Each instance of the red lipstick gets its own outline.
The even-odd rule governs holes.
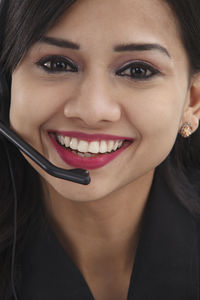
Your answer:
[[[126,140],[132,142],[133,142],[133,138],[121,136],[112,135],[102,134],[86,134],[81,132],[67,131],[63,131],[49,130],[48,132],[49,134],[53,133],[59,135],[67,136],[72,138],[76,138],[80,140],[85,140],[89,142],[93,141],[110,140]]]
[[[98,169],[98,168],[102,167],[110,162],[114,159],[126,149],[133,141],[133,139],[128,137],[117,136],[101,134],[87,134],[79,132],[70,132],[56,131],[52,130],[48,132],[51,141],[58,154],[63,161],[69,165],[73,167],[88,170]],[[95,141],[108,140],[114,140],[112,141],[120,140],[124,140],[122,147],[113,152],[107,153],[109,152],[103,153],[95,154],[95,156],[89,157],[81,157],[76,154],[72,152],[73,150],[64,146],[60,145],[60,144],[57,140],[56,135],[60,135],[65,136],[72,138],[76,138],[79,140],[85,140],[89,142]]]

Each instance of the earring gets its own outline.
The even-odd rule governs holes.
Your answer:
[[[179,132],[180,133],[182,137],[187,138],[192,134],[193,130],[191,123],[187,122],[185,122],[182,126]]]

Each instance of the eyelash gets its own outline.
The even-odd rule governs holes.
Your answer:
[[[58,56],[50,56],[42,59],[38,62],[37,61],[37,65],[41,67],[47,72],[52,74],[56,73],[67,72],[78,72],[78,68],[75,63],[68,58],[66,58]],[[53,64],[58,64],[57,66],[55,65],[55,70]],[[60,67],[61,69],[62,67],[64,68],[59,70]],[[49,67],[48,65],[49,63]],[[58,69],[56,69],[57,67]]]
[[[116,74],[119,76],[123,76],[130,77],[131,80],[138,80],[142,81],[147,80],[160,73],[159,71],[147,63],[138,61],[136,61],[131,63],[130,63],[125,66],[124,66],[117,71]],[[130,72],[130,74],[124,73],[122,73],[126,71],[129,70]],[[149,73],[151,74],[148,74]]]
[[[116,72],[116,75],[124,77],[129,77],[131,81],[132,80],[137,80],[142,81],[147,80],[160,73],[159,71],[147,63],[139,61],[136,61],[131,63],[127,64],[121,68]],[[56,74],[54,73],[71,72],[78,72],[79,70],[75,63],[68,58],[63,57],[59,56],[50,56],[44,58],[40,60],[37,64],[38,65],[44,69],[47,73]]]

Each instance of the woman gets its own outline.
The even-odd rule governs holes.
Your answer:
[[[11,0],[2,2],[1,15],[1,68],[2,72],[1,89],[1,113],[3,121],[9,123],[10,127],[54,165],[66,169],[79,168],[89,170],[91,183],[84,186],[50,176],[25,155],[17,151],[13,145],[7,143],[8,157],[12,157],[12,162],[8,162],[3,136],[1,140],[1,161],[0,240],[0,287],[1,299],[12,299],[12,292],[15,299],[37,300],[52,299],[142,300],[153,299],[199,299],[198,223],[199,205],[198,177],[200,141],[198,128],[200,115],[200,3],[196,0],[121,0],[86,0],[82,1],[52,0]],[[15,255],[14,288],[10,279],[13,238],[13,194],[9,164],[16,183],[18,200],[17,227],[17,241]]]

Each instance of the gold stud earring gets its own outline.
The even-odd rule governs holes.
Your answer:
[[[187,122],[185,122],[182,126],[179,132],[180,133],[182,137],[187,138],[192,134],[193,130],[191,123]]]

